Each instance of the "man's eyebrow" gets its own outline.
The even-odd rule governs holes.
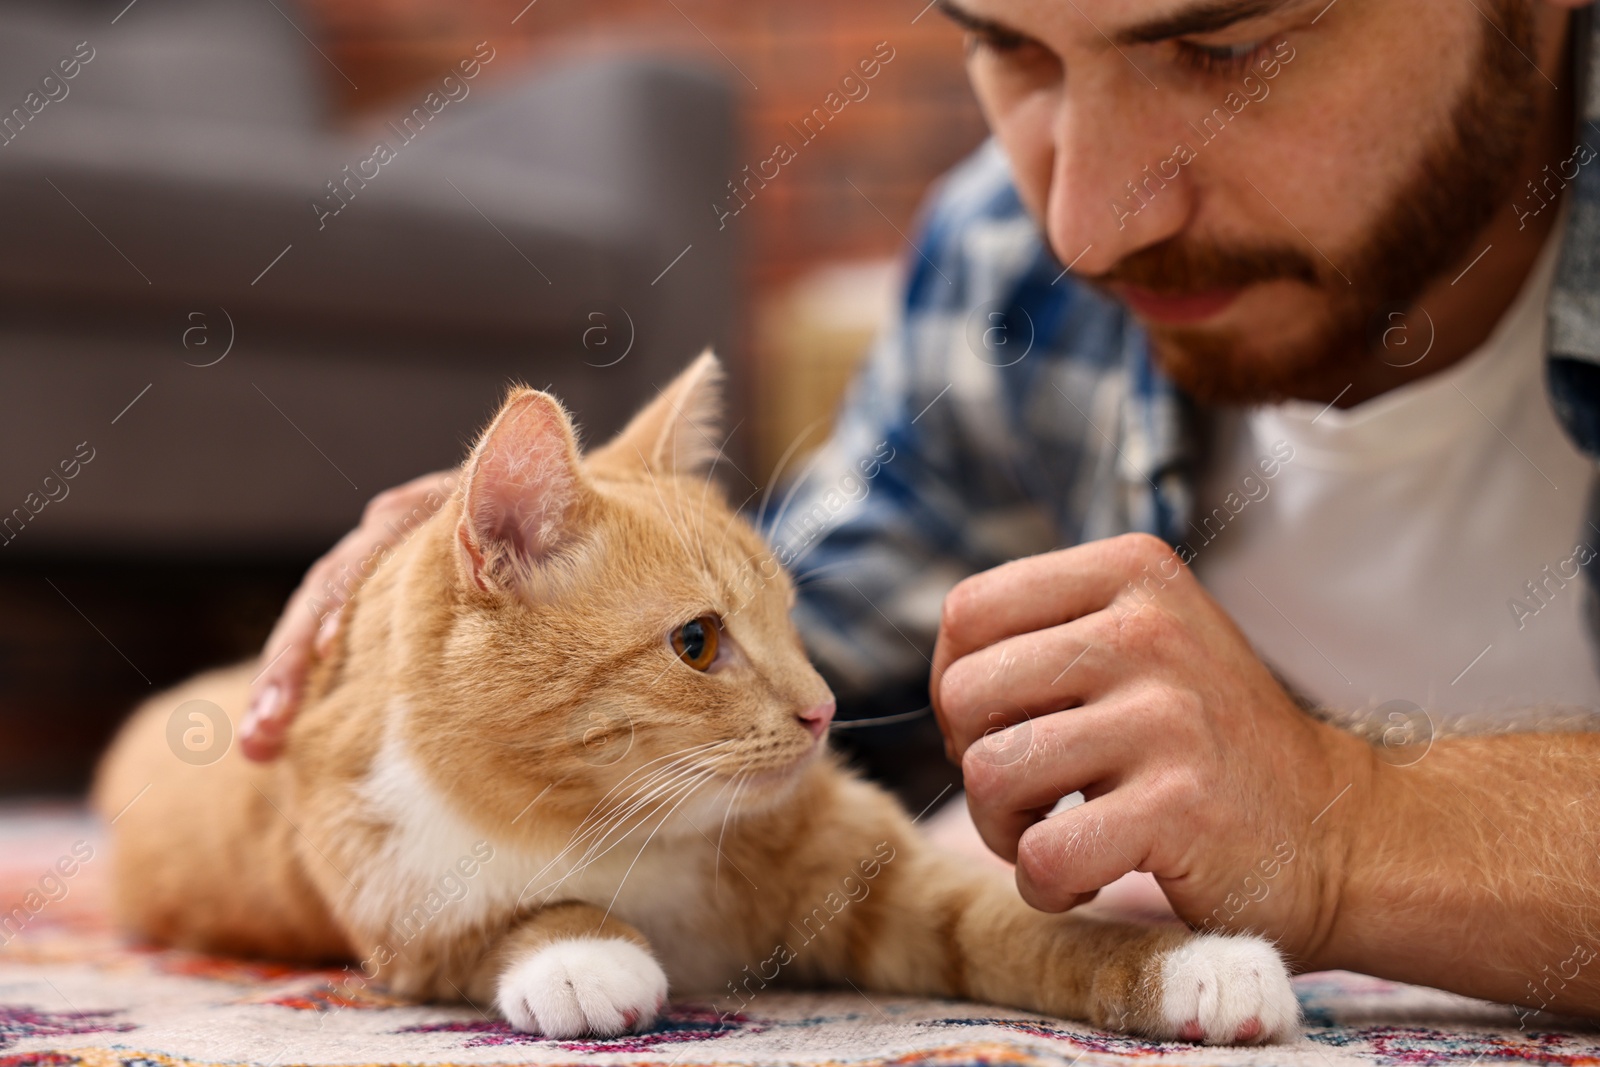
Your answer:
[[[951,0],[933,0],[942,13],[964,31],[994,40],[1024,42],[1033,40],[1030,36],[999,21],[972,13],[959,6]]]
[[[1122,30],[1115,35],[1120,44],[1148,44],[1179,37],[1217,32],[1239,22],[1271,14],[1295,0],[1203,0],[1203,2]]]

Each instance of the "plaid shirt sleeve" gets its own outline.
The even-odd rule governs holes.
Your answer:
[[[1167,466],[1181,443],[1174,396],[1149,371],[1142,343],[1116,305],[1067,280],[1016,196],[1006,163],[992,142],[942,180],[922,213],[900,305],[848,395],[832,436],[778,496],[765,525],[776,554],[800,586],[796,617],[812,656],[844,703],[926,684],[943,597],[963,577],[1025,555],[1131,529],[1162,529],[1162,485],[1172,483]]]

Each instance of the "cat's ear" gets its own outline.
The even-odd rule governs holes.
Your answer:
[[[514,388],[472,452],[463,472],[464,496],[458,535],[465,569],[479,589],[510,588],[574,539],[587,487],[580,467],[575,431],[567,413],[553,396],[526,388]]]
[[[646,407],[638,413],[614,439],[588,456],[591,463],[627,469],[643,468],[660,473],[702,473],[720,452],[720,425],[722,416],[724,371],[719,360],[708,348]]]

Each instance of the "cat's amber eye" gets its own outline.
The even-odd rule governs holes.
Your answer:
[[[670,641],[673,649],[684,663],[699,671],[706,671],[716,659],[720,635],[720,623],[713,615],[703,615],[684,624],[673,631]]]

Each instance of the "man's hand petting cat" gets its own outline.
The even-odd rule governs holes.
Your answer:
[[[366,507],[361,522],[310,568],[286,605],[261,653],[265,666],[252,683],[250,705],[239,729],[241,749],[251,759],[270,760],[280,753],[285,732],[298,711],[304,681],[316,654],[330,647],[338,629],[343,605],[380,561],[448,497],[454,479],[454,471],[428,474],[377,495]]]
[[[1166,544],[1148,535],[1125,535],[1003,565],[960,583],[947,597],[933,665],[933,702],[951,757],[961,761],[973,820],[991,849],[1017,864],[1017,884],[1026,901],[1046,911],[1065,911],[1132,869],[1154,873],[1179,916],[1192,924],[1264,932],[1299,962],[1314,958],[1337,912],[1348,827],[1370,771],[1373,757],[1366,745],[1306,715],[1261,662],[1237,628]],[[1058,800],[1079,790],[1088,802],[1046,819]]]

